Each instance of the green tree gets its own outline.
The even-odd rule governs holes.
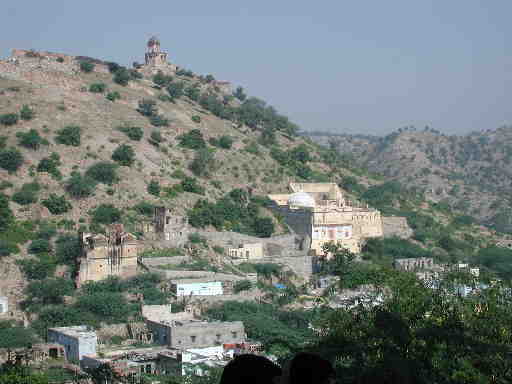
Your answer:
[[[125,133],[130,139],[135,141],[139,141],[142,139],[144,132],[140,127],[132,126],[125,126],[117,128],[122,132]]]
[[[34,116],[34,112],[32,108],[29,107],[31,106],[24,104],[26,105],[23,105],[20,111],[20,118],[24,120],[31,120]]]
[[[58,144],[62,144],[76,147],[80,146],[81,140],[81,129],[79,126],[71,125],[65,127],[57,132],[57,137],[56,135],[55,140]]]
[[[32,129],[27,132],[19,132],[15,135],[17,136],[19,145],[29,149],[37,150],[43,144],[48,144],[47,141],[40,136],[37,130]]]
[[[143,99],[139,101],[137,111],[144,116],[149,117],[156,115],[158,113],[158,109],[156,105],[156,101],[149,99]]]
[[[7,113],[9,114],[4,114],[0,115],[0,124],[7,126],[11,126],[17,124],[19,118],[18,114],[14,113]]]
[[[127,69],[123,67],[120,67],[119,69],[114,72],[113,81],[117,84],[124,86],[127,86],[132,77]]]
[[[151,180],[147,187],[147,192],[155,196],[159,196],[160,194],[161,189],[160,184],[157,180]]]
[[[247,97],[242,87],[240,86],[238,86],[233,94],[238,100],[242,102],[246,100]]]
[[[104,184],[111,185],[118,181],[117,172],[118,167],[116,164],[104,161],[96,163],[89,167],[85,174],[86,177],[90,177],[96,181]]]
[[[29,183],[24,183],[21,189],[16,192],[12,195],[12,200],[21,205],[26,205],[31,204],[37,202],[38,198],[38,193],[40,190],[40,185],[36,182]]]
[[[15,148],[11,147],[12,148],[4,149],[0,150],[0,167],[6,170],[10,173],[14,173],[20,168],[23,163],[24,159],[22,154]]]
[[[92,220],[94,223],[107,224],[111,224],[120,221],[121,217],[121,211],[117,208],[110,204],[102,204],[92,211]]]
[[[55,179],[60,180],[62,177],[61,173],[58,168],[61,165],[59,153],[54,152],[48,157],[42,158],[38,164],[37,169],[38,172],[47,172],[52,175]]]
[[[65,213],[72,209],[72,205],[68,202],[64,195],[60,196],[52,193],[48,198],[42,201],[42,205],[43,205],[53,214],[57,215]]]
[[[104,93],[107,88],[106,84],[104,83],[92,83],[89,88],[89,92],[96,93]]]
[[[130,166],[134,163],[135,159],[135,153],[133,149],[130,145],[124,144],[120,145],[112,154],[112,159],[120,164],[120,165],[125,166]]]
[[[254,221],[254,226],[253,224],[254,230],[256,235],[260,237],[271,237],[274,231],[274,224],[271,218],[265,217],[261,217],[263,218],[256,218]]]
[[[190,165],[190,169],[196,176],[205,177],[209,176],[211,172],[215,169],[216,163],[214,155],[211,151],[206,148],[202,148],[197,151],[193,160]]]
[[[14,221],[14,216],[9,206],[9,201],[8,197],[4,194],[0,192],[0,232],[2,232],[6,230]]]
[[[89,176],[82,176],[79,172],[73,171],[70,177],[65,183],[65,190],[74,198],[78,199],[90,196],[93,194],[97,183],[94,179]]]
[[[93,71],[95,66],[95,64],[91,62],[85,61],[81,61],[79,64],[79,66],[82,72],[89,73]]]
[[[170,97],[173,102],[181,97],[182,97],[184,89],[184,83],[182,82],[174,82],[176,83],[172,83],[167,86],[167,93],[168,91]]]
[[[177,138],[181,147],[192,149],[200,149],[206,147],[206,143],[204,140],[203,135],[201,131],[197,129],[193,129],[187,133],[179,136]]]

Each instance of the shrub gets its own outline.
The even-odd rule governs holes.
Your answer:
[[[37,195],[40,189],[40,185],[36,182],[28,183],[23,185],[19,191],[15,192],[12,196],[12,200],[21,205],[26,205],[31,204],[37,202],[38,198]]]
[[[92,83],[89,88],[89,92],[96,93],[104,93],[107,87],[105,83]]]
[[[157,180],[153,180],[148,184],[147,188],[147,192],[155,196],[159,196],[160,194],[161,189],[160,184]]]
[[[240,292],[249,290],[252,288],[252,284],[251,281],[247,280],[240,280],[235,283],[233,287],[233,292],[236,294]]]
[[[151,124],[156,127],[167,126],[165,127],[169,126],[169,120],[163,116],[161,115],[154,115],[149,118]]]
[[[194,85],[194,86],[187,87],[184,91],[184,94],[190,99],[197,102],[199,100],[200,96],[200,91],[198,87]]]
[[[57,231],[56,225],[45,222],[44,222],[40,224],[39,230],[36,234],[36,238],[41,239],[45,239],[49,240],[54,236],[56,235]]]
[[[20,168],[23,163],[23,157],[21,153],[15,148],[4,149],[0,150],[0,167],[6,170],[10,173],[16,172]]]
[[[126,144],[122,144],[114,151],[112,155],[112,159],[120,164],[120,165],[125,166],[130,166],[134,163],[135,159],[135,153],[132,147]]]
[[[0,232],[2,232],[6,230],[14,221],[14,216],[9,206],[9,201],[8,197],[4,194],[0,192]]]
[[[80,70],[85,73],[89,73],[93,71],[95,66],[95,64],[91,62],[85,61],[81,61],[79,64]]]
[[[214,156],[212,152],[206,148],[203,148],[197,151],[193,161],[190,166],[190,170],[197,176],[205,177],[209,175],[211,171],[215,168],[215,160]]]
[[[95,189],[96,185],[96,181],[88,176],[83,176],[78,172],[72,172],[70,178],[66,181],[65,186],[65,190],[73,197],[78,199],[86,197],[92,195]]]
[[[68,296],[72,294],[74,289],[73,282],[65,278],[53,278],[42,281],[31,282],[27,288],[26,292],[29,297],[29,301],[38,303],[44,305],[52,305],[64,303],[63,296]]]
[[[229,149],[231,148],[233,143],[233,139],[230,136],[224,135],[219,138],[218,143],[219,147],[220,147],[224,149]]]
[[[32,109],[27,105],[23,105],[23,106],[20,111],[20,115],[21,119],[26,120],[30,120],[34,117],[34,113]]]
[[[115,91],[111,92],[109,92],[106,96],[107,99],[113,102],[121,98],[121,96],[119,92]]]
[[[155,130],[151,133],[149,142],[154,145],[157,146],[164,140],[162,136],[160,131],[156,130]]]
[[[143,115],[143,116],[150,117],[157,114],[158,110],[158,109],[156,105],[156,101],[149,99],[143,99],[139,101],[137,111]]]
[[[23,132],[19,132],[15,135],[17,136],[19,145],[23,146],[23,147],[31,149],[36,150],[43,144],[48,144],[48,142],[40,136],[37,130],[32,129],[25,133]]]
[[[198,184],[197,179],[188,177],[185,177],[180,183],[183,189],[183,191],[203,195],[204,193],[204,188]]]
[[[254,222],[254,230],[257,236],[267,238],[271,236],[274,231],[274,224],[271,218],[265,217],[261,218],[256,218]]]
[[[164,75],[162,71],[158,71],[158,73],[153,76],[152,81],[156,84],[162,87],[164,87],[166,86],[173,81],[173,77],[172,76]]]
[[[109,323],[117,323],[126,320],[130,312],[130,307],[121,293],[115,292],[99,292],[94,294],[84,295],[80,297],[77,303],[77,307],[82,310],[95,314],[100,319]]]
[[[237,98],[238,100],[242,102],[245,101],[246,97],[247,97],[242,87],[238,86],[233,94],[233,96]]]
[[[119,69],[123,68],[122,66],[117,63],[113,62],[108,62],[107,65],[110,73],[114,73],[118,71]]]
[[[86,172],[86,176],[91,178],[101,183],[111,185],[118,181],[117,174],[117,165],[113,163],[103,161],[92,165]]]
[[[143,136],[144,132],[143,131],[140,127],[132,126],[123,126],[118,128],[121,132],[125,133],[130,139],[136,141],[140,141]]]
[[[201,121],[201,117],[197,115],[193,115],[191,118],[192,121],[196,123],[200,123]]]
[[[206,143],[204,140],[203,135],[201,131],[197,129],[194,129],[189,132],[181,135],[177,137],[179,141],[180,146],[191,149],[200,149],[206,147]]]
[[[94,223],[105,224],[111,224],[120,221],[121,217],[121,211],[115,207],[111,204],[102,204],[96,208],[92,213],[92,220]]]
[[[41,159],[37,167],[37,172],[47,172],[53,176],[57,179],[61,179],[62,176],[58,168],[61,164],[60,157],[57,152],[53,152],[50,156],[45,158]]]
[[[177,82],[168,85],[167,88],[169,95],[172,100],[173,101],[179,98],[183,95],[184,86],[184,82]]]
[[[81,128],[78,126],[71,125],[65,127],[57,132],[57,136],[55,138],[56,143],[72,146],[76,146],[76,147],[80,146],[81,140]]]
[[[55,60],[59,63],[63,63],[64,62],[64,58],[63,57],[59,57]]]
[[[140,202],[133,207],[134,210],[138,213],[145,216],[152,217],[154,214],[155,207],[153,204],[146,202]]]
[[[32,254],[50,253],[52,251],[51,244],[48,239],[34,239],[30,244],[28,248],[28,252]]]
[[[6,114],[0,115],[0,124],[7,126],[15,125],[18,122],[19,118],[18,114],[14,113],[10,113]]]
[[[124,86],[128,85],[128,84],[131,79],[131,78],[130,74],[126,68],[122,67],[121,68],[117,70],[114,74],[113,81],[118,84]]]
[[[74,235],[66,234],[61,234],[55,242],[55,249],[57,261],[62,264],[74,264],[80,255],[81,253],[81,249],[80,242],[78,236]]]
[[[12,249],[10,245],[6,242],[4,240],[0,239],[0,258],[5,257],[3,256],[8,256],[12,253]]]
[[[51,213],[56,215],[64,213],[68,211],[72,208],[71,204],[67,201],[64,195],[60,196],[52,193],[48,198],[42,201],[42,205],[44,205]]]
[[[36,259],[21,260],[17,262],[20,266],[22,271],[25,275],[28,280],[41,280],[46,279],[50,277],[55,273],[56,265],[53,261],[48,255],[45,254]]]

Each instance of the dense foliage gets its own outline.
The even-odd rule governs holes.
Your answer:
[[[260,200],[249,197],[246,191],[239,189],[234,189],[221,199],[215,203],[200,199],[189,212],[189,221],[192,226],[202,228],[211,225],[220,230],[224,229],[261,237],[270,237],[274,231],[274,223],[270,217],[260,217]]]

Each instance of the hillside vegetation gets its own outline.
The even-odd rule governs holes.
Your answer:
[[[512,233],[512,203],[510,199],[512,188],[512,174],[510,170],[512,159],[512,127],[505,126],[498,129],[471,133],[463,136],[445,135],[428,127],[423,130],[406,127],[384,137],[377,137],[358,135],[333,135],[318,133],[306,134],[312,139],[324,145],[330,145],[351,158],[352,162],[384,176],[388,180],[397,180],[405,186],[424,193],[428,200],[475,217],[478,222],[503,233]]]

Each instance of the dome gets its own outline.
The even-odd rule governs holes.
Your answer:
[[[160,43],[159,39],[155,36],[154,36],[150,38],[147,44],[149,48],[150,47],[154,45],[160,45]]]
[[[306,208],[311,208],[315,207],[315,201],[313,197],[307,193],[305,192],[298,192],[290,195],[288,199],[288,205],[291,206]]]

